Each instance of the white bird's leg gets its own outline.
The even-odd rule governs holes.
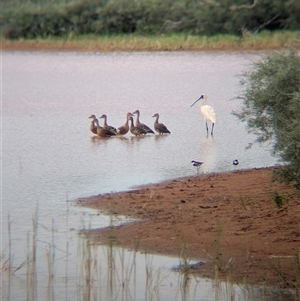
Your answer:
[[[212,123],[212,125],[211,136],[213,136],[214,123]]]
[[[207,136],[208,138],[208,125],[206,120],[206,124]]]

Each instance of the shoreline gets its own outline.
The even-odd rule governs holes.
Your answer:
[[[64,51],[105,52],[134,52],[151,51],[155,52],[164,51],[173,51],[177,52],[184,51],[197,51],[195,52],[210,51],[246,52],[269,51],[294,49],[299,52],[300,45],[296,38],[298,33],[286,33],[288,36],[281,32],[276,34],[247,36],[243,37],[231,36],[209,37],[203,36],[192,36],[179,34],[170,36],[166,35],[144,36],[134,35],[96,36],[90,35],[71,38],[65,37],[57,38],[53,37],[42,39],[22,39],[10,40],[2,37],[0,42],[2,50],[11,51]]]
[[[115,46],[111,47],[107,46],[102,47],[100,46],[83,46],[70,43],[66,42],[65,44],[64,42],[57,44],[53,45],[41,42],[27,41],[29,42],[21,41],[11,41],[6,43],[2,47],[2,51],[37,51],[60,52],[80,52],[95,53],[132,52],[183,52],[187,51],[194,52],[254,52],[283,50],[288,50],[290,47],[238,47],[230,46],[222,47],[224,46],[216,47],[207,47],[199,46],[182,48],[180,47],[171,48],[165,47],[166,48],[154,47],[143,47],[143,46],[134,48],[134,49],[129,46]]]
[[[85,233],[95,244],[106,244],[110,243],[142,252],[165,255],[183,257],[199,261],[199,265],[194,266],[188,271],[205,278],[226,278],[230,277],[233,281],[269,285],[274,285],[284,288],[299,288],[299,276],[296,271],[296,258],[300,256],[300,198],[293,186],[271,181],[272,173],[277,167],[270,167],[194,176],[167,181],[157,184],[144,185],[135,190],[115,193],[110,193],[78,199],[76,203],[79,206],[92,208],[113,216],[124,215],[138,220],[118,226],[91,230]],[[275,200],[276,195],[282,197],[283,201],[282,207],[276,207]]]

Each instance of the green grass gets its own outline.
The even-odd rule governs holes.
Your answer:
[[[282,195],[278,194],[278,192],[275,192],[272,196],[272,198],[277,208],[281,208],[283,205],[284,199]]]
[[[93,35],[86,35],[78,36],[71,33],[64,37],[50,37],[43,39],[26,39],[10,40],[3,38],[1,40],[2,49],[30,49],[69,50],[92,51],[156,51],[205,50],[260,50],[292,48],[299,48],[300,44],[300,32],[283,31],[277,32],[263,32],[259,34],[254,34],[246,33],[241,37],[230,35],[202,36],[198,36],[187,34],[173,34],[151,35],[145,36],[133,34],[115,35],[105,35],[101,36]]]

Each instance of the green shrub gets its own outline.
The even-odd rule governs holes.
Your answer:
[[[276,192],[275,192],[272,197],[273,200],[277,208],[281,208],[283,205],[283,196],[279,194]]]
[[[24,38],[45,37],[49,35],[69,35],[70,33],[83,34],[95,33],[100,34],[111,34],[122,33],[157,34],[167,32],[184,32],[192,34],[210,35],[223,34],[242,34],[246,32],[259,32],[263,30],[277,30],[281,29],[298,30],[300,22],[300,1],[292,0],[287,1],[275,0],[256,1],[248,3],[244,0],[224,0],[219,2],[212,0],[202,1],[180,0],[168,0],[164,1],[158,0],[60,0],[27,1],[11,0],[2,0],[0,22],[3,34],[8,38],[26,37]]]
[[[273,153],[280,157],[284,167],[278,170],[278,174],[281,179],[288,183],[293,182],[296,188],[300,190],[300,86],[300,58],[293,50],[288,53],[281,52],[268,55],[260,61],[253,64],[253,68],[242,76],[241,83],[246,90],[242,91],[243,105],[239,112],[233,112],[239,119],[247,123],[249,132],[254,132],[257,136],[256,141],[260,143],[268,141],[273,144]]]

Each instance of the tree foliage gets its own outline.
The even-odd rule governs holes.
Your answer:
[[[300,56],[293,51],[287,53],[274,53],[263,58],[261,61],[254,63],[253,68],[242,75],[241,83],[244,88],[242,93],[243,105],[239,111],[234,113],[240,120],[247,123],[248,131],[256,134],[257,138],[256,141],[260,143],[268,141],[272,142],[273,146],[273,152],[279,156],[284,164],[284,168],[280,169],[280,178],[287,182],[294,182],[297,189],[300,190]]]
[[[204,35],[227,34],[243,34],[246,30],[255,33],[264,30],[278,30],[283,29],[298,30],[300,22],[300,0],[266,0],[262,1],[254,0],[167,0],[163,1],[159,0],[45,0],[41,1],[35,0],[22,1],[16,0],[1,0],[0,26],[5,29],[6,38],[16,38],[23,37],[27,38],[44,37],[51,35],[63,35],[72,33],[79,34],[110,34],[121,33],[156,34],[170,32],[186,32],[190,34]]]

